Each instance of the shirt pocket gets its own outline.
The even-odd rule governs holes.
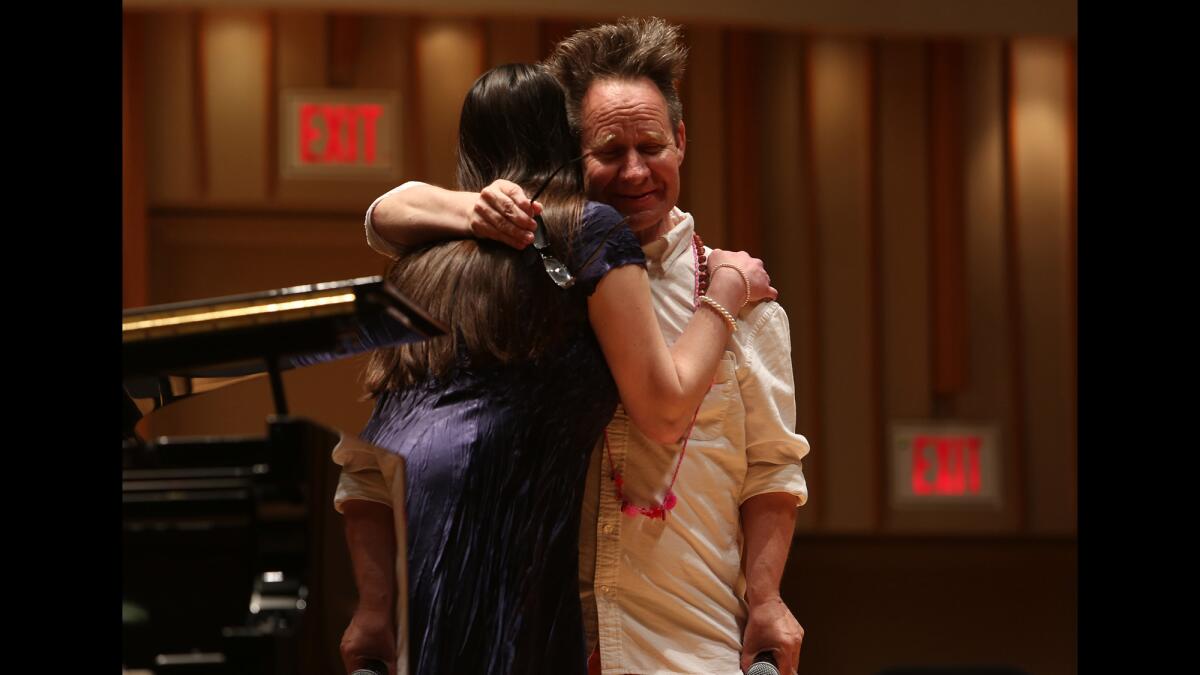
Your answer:
[[[735,387],[737,386],[735,357],[732,352],[726,351],[719,362],[712,386],[702,402],[689,438],[699,441],[710,441],[725,436],[725,424],[730,406],[735,396]]]

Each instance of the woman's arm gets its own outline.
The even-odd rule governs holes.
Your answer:
[[[449,190],[426,184],[419,184],[387,194],[374,205],[369,222],[378,236],[394,245],[407,246],[442,240],[472,237],[493,239],[520,250],[532,241],[536,224],[532,217],[541,211],[540,204],[530,201],[521,186],[500,178],[478,193]]]
[[[589,318],[619,390],[621,401],[633,422],[649,437],[661,443],[674,443],[686,432],[694,413],[707,392],[730,335],[730,329],[719,313],[703,304],[695,313],[680,338],[668,349],[652,307],[648,277],[644,269],[634,265],[625,265],[609,272],[600,280],[588,301]],[[762,262],[746,254],[716,250],[708,257],[711,274],[707,295],[736,316],[746,300],[746,284],[736,271],[718,266],[723,263],[733,264],[745,273],[751,285],[750,301],[777,297],[777,291],[771,287]]]

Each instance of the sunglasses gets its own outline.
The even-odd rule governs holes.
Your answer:
[[[552,254],[546,231],[546,226],[540,213],[533,217],[537,225],[534,235],[533,246],[541,258],[545,269],[548,275],[555,284],[561,288],[568,289],[574,286],[576,280],[565,265]],[[593,251],[578,269],[585,269],[591,264],[602,249],[604,244],[616,229],[627,222],[627,217],[610,227]],[[586,153],[565,162],[555,169],[529,199],[535,202],[558,173],[568,166],[583,159]]]

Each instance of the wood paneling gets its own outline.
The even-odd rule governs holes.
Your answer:
[[[965,294],[962,145],[963,85],[962,45],[954,41],[936,41],[930,46],[929,103],[929,123],[930,259],[932,338],[932,386],[936,403],[947,409],[952,397],[965,387],[968,375],[966,299]],[[952,415],[952,409],[938,410],[945,415]]]
[[[455,185],[455,154],[459,116],[464,97],[479,75],[485,58],[483,29],[479,22],[461,19],[427,19],[418,22],[415,33],[418,78],[416,91],[423,136],[421,145],[424,159],[424,172],[412,178],[447,187]]]
[[[147,305],[149,279],[147,208],[147,189],[144,128],[145,98],[143,16],[139,14],[126,14],[123,19],[122,87],[122,303],[125,308]]]
[[[826,463],[822,476],[827,496],[823,509],[824,526],[836,531],[868,531],[873,528],[876,510],[873,472],[879,471],[874,438],[875,421],[872,416],[871,334],[870,205],[869,52],[867,43],[857,38],[814,38],[810,47],[813,106],[813,132],[817,204],[817,226],[820,231],[821,344],[823,439]]]
[[[730,249],[736,250],[759,251],[763,250],[762,219],[763,209],[758,190],[763,177],[759,174],[761,149],[757,137],[759,122],[761,56],[757,50],[762,38],[757,34],[739,30],[728,30],[723,33],[725,63],[723,71],[734,75],[724,79],[724,103],[726,110],[726,126],[725,141],[728,166],[725,172],[728,196],[725,219]]]
[[[1076,495],[1073,438],[1075,386],[1072,365],[1075,355],[1070,318],[1073,310],[1070,286],[1070,176],[1068,112],[1067,49],[1061,42],[1038,39],[1019,39],[1012,42],[1013,113],[1014,201],[1015,226],[1019,231],[1017,252],[1026,374],[1024,395],[1028,425],[1029,454],[1030,530],[1041,533],[1074,532]]]
[[[685,159],[681,167],[681,208],[694,216],[696,229],[708,246],[715,248],[728,248],[729,240],[726,218],[727,211],[726,174],[728,164],[725,141],[724,66],[720,29],[688,26],[686,33],[691,50],[682,88],[686,137]]]
[[[266,124],[268,91],[266,87],[266,71],[268,28],[266,13],[230,10],[203,14],[201,18],[201,56],[204,121],[201,127],[207,143],[207,182],[209,198],[216,203],[250,203],[263,201],[266,196],[265,176],[267,157]]]
[[[926,419],[932,415],[930,302],[928,141],[929,135],[927,47],[922,41],[884,41],[879,48],[879,100],[878,209],[880,244],[880,336],[882,340],[882,425],[885,431],[894,423]],[[903,527],[903,514],[885,514],[884,525],[890,529]],[[887,451],[881,441],[880,452]],[[886,458],[880,460],[886,470]]]

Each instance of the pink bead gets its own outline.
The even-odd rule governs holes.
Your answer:
[[[673,491],[669,490],[665,496],[663,503],[663,508],[667,510],[673,509],[677,502],[676,496]]]
[[[632,517],[636,517],[639,512],[637,507],[628,503],[622,504],[622,512],[627,516]]]

